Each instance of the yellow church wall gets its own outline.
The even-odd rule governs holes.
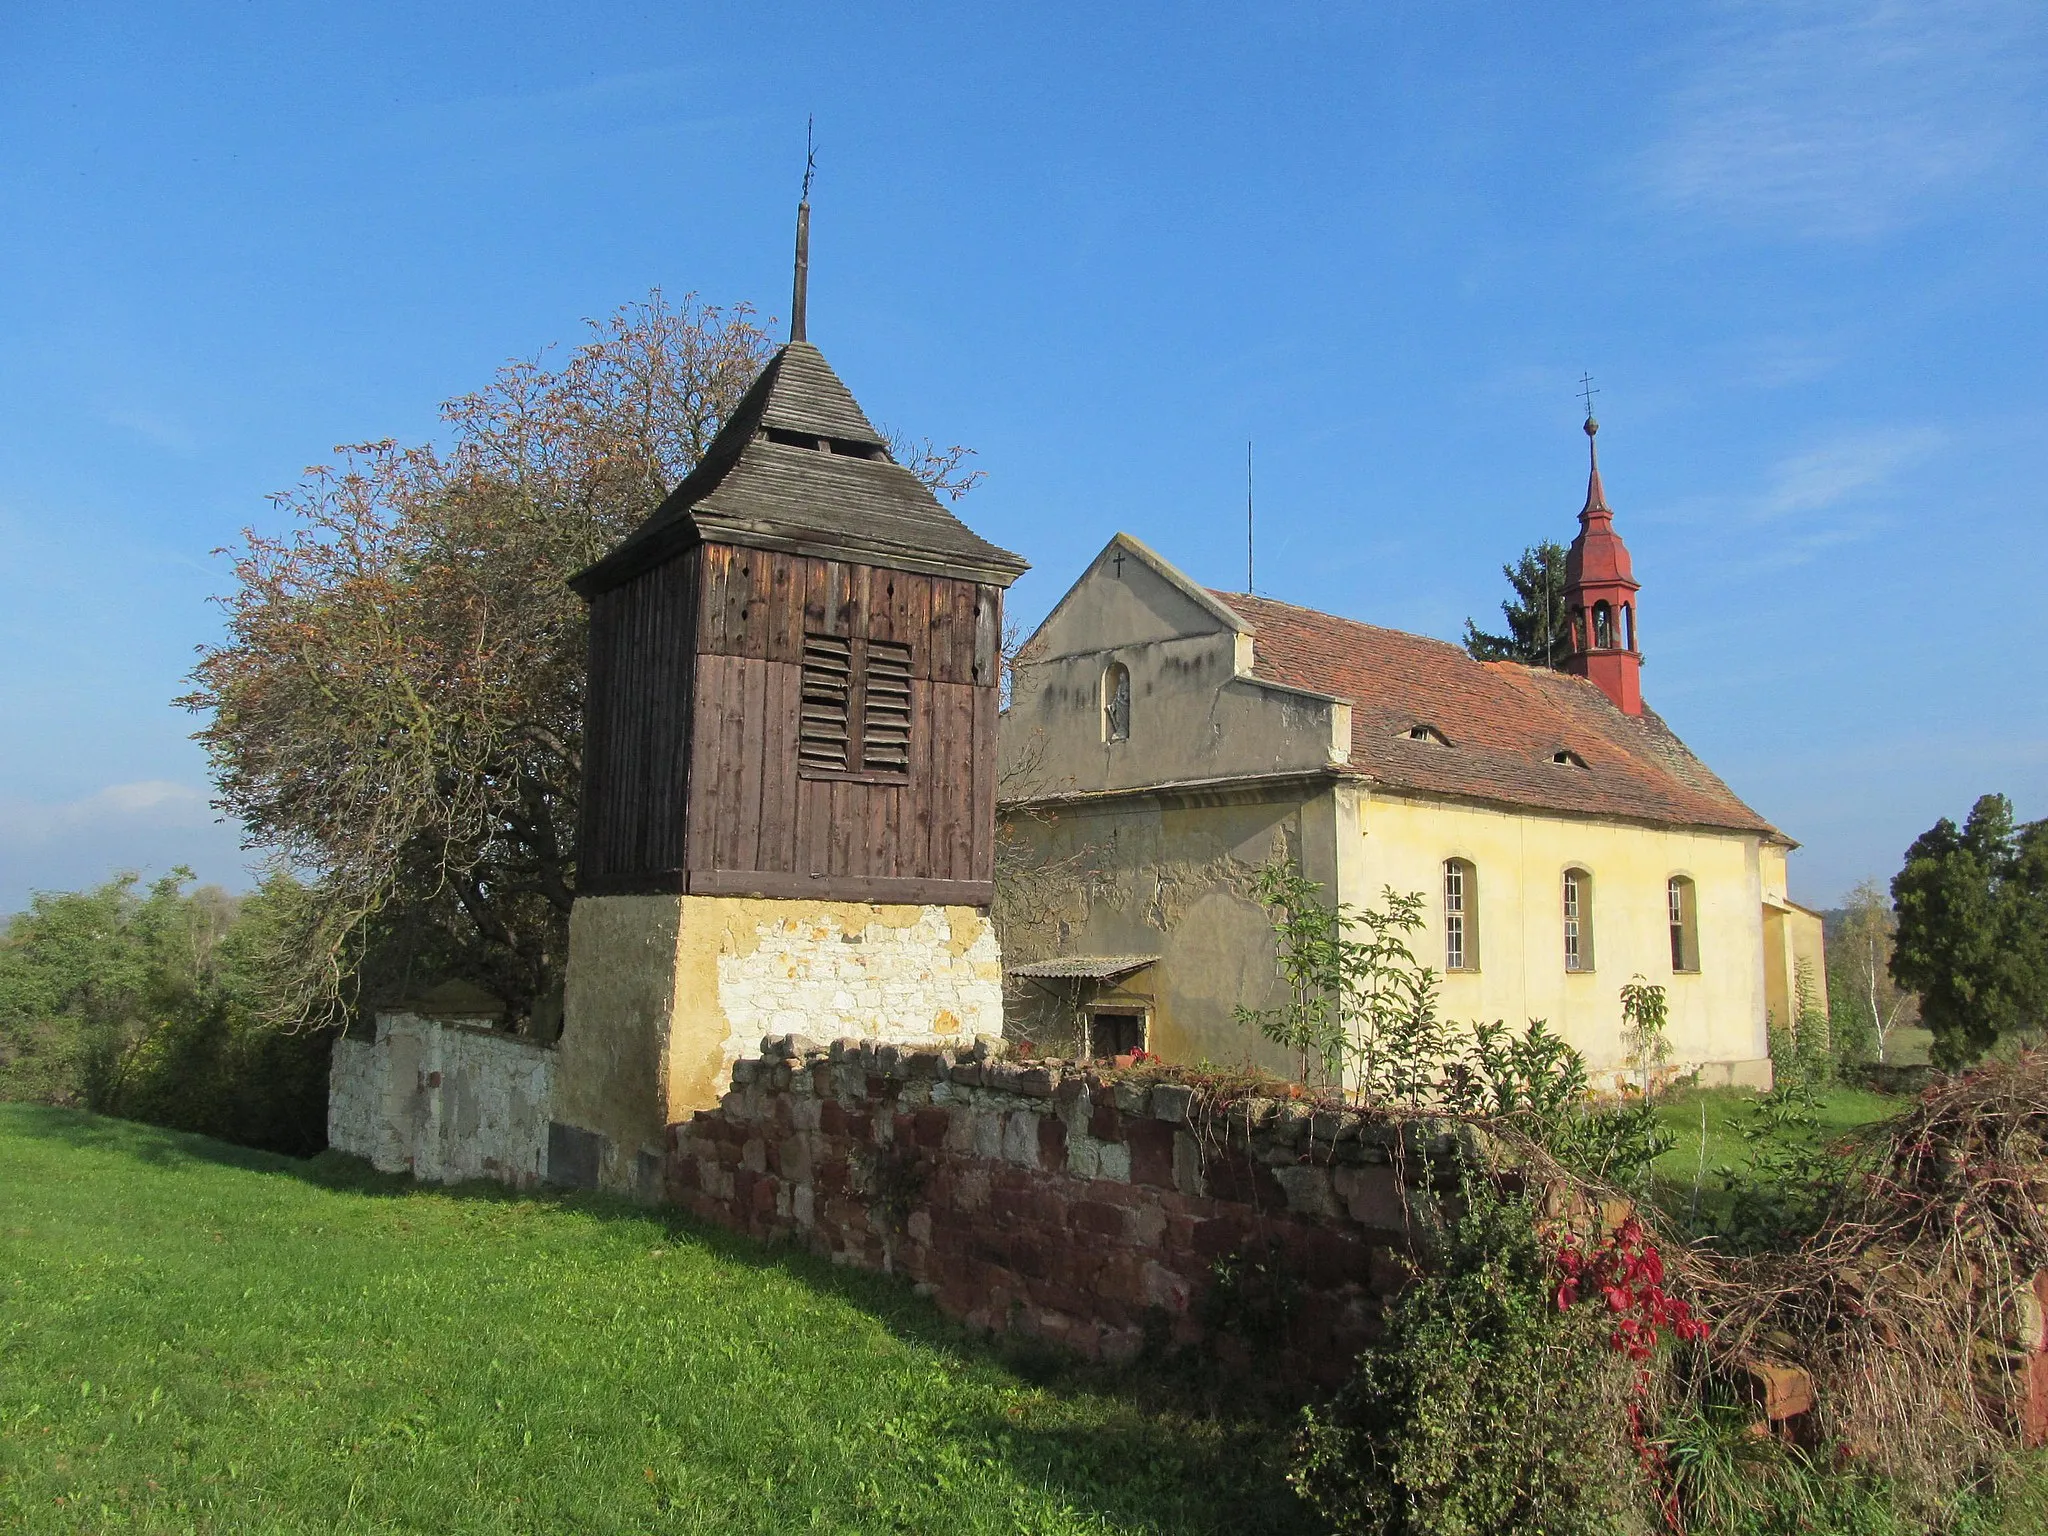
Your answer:
[[[1702,1070],[1703,1082],[1768,1083],[1764,893],[1768,867],[1783,891],[1783,851],[1751,835],[1667,828],[1389,795],[1362,788],[1339,790],[1336,824],[1341,899],[1358,905],[1378,902],[1383,888],[1424,893],[1428,925],[1419,956],[1440,970],[1445,962],[1442,868],[1448,858],[1465,859],[1476,871],[1476,969],[1446,973],[1441,997],[1444,1017],[1472,1021],[1544,1019],[1583,1054],[1604,1087],[1624,1068],[1619,988],[1637,974],[1666,989],[1673,1068]],[[1591,874],[1592,970],[1565,971],[1561,890],[1564,872],[1575,866]],[[1666,882],[1676,874],[1695,881],[1699,970],[1673,972],[1669,936]]]

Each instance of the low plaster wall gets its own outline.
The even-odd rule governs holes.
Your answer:
[[[555,1054],[547,1048],[492,1031],[404,1014],[378,1015],[374,1042],[344,1037],[335,1043],[330,1069],[328,1141],[333,1148],[366,1158],[382,1172],[409,1172],[423,1181],[449,1183],[488,1177],[515,1186],[535,1185],[546,1173]]]
[[[1456,1159],[1456,1136],[1424,1121],[1401,1126],[1346,1111],[1313,1113],[1299,1102],[1249,1099],[1214,1117],[1184,1084],[1117,1080],[1061,1064],[994,1060],[986,1042],[962,1054],[843,1040],[827,1049],[799,1040],[766,1041],[767,1057],[739,1062],[723,1105],[672,1128],[666,1198],[700,1215],[760,1238],[793,1238],[846,1264],[909,1275],[947,1313],[980,1328],[1036,1334],[1097,1358],[1130,1359],[1151,1339],[1170,1345],[1204,1344],[1226,1363],[1256,1366],[1262,1379],[1334,1387],[1378,1329],[1382,1304],[1405,1280],[1414,1184],[1402,1172]],[[1219,1280],[1218,1262],[1245,1259],[1249,1286]]]

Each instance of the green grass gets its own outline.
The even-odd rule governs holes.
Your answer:
[[[1207,1532],[1297,1529],[1272,1432],[1170,1413],[1135,1380],[1024,1362],[968,1340],[900,1286],[593,1198],[514,1199],[490,1190],[435,1191],[369,1175],[340,1158],[302,1163],[73,1112],[0,1103],[0,1529],[28,1531],[612,1532],[623,1531]]]
[[[1653,1176],[1664,1191],[1689,1191],[1698,1177],[1705,1192],[1720,1192],[1725,1186],[1718,1169],[1743,1170],[1750,1150],[1737,1129],[1749,1119],[1749,1107],[1758,1096],[1748,1089],[1681,1089],[1662,1098],[1657,1105],[1657,1121],[1676,1138],[1676,1144],[1653,1163]],[[1903,1112],[1913,1100],[1837,1085],[1817,1095],[1815,1115],[1823,1141]]]

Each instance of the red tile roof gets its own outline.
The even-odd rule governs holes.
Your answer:
[[[1690,752],[1654,712],[1625,716],[1592,682],[1508,662],[1480,663],[1457,645],[1352,621],[1268,599],[1218,591],[1214,595],[1253,627],[1255,677],[1348,699],[1352,707],[1352,770],[1389,787],[1580,813],[1618,815],[1661,823],[1735,829],[1782,837]],[[1417,724],[1441,733],[1443,743],[1408,739]],[[1562,749],[1576,756],[1585,766],[1559,765],[1552,757]]]

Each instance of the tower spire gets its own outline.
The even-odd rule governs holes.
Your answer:
[[[1605,500],[1597,452],[1597,435],[1600,423],[1589,412],[1583,428],[1588,438],[1590,465],[1587,498],[1581,513],[1581,519],[1597,511],[1612,514]]]
[[[806,164],[797,221],[790,336],[792,342],[807,341],[807,295],[810,204],[809,196],[815,172],[815,153],[813,133],[815,118],[807,118],[806,145]]]
[[[1613,526],[1613,513],[1606,501],[1597,452],[1599,424],[1591,408],[1591,380],[1581,380],[1588,408],[1584,426],[1589,445],[1589,481],[1579,529],[1567,553],[1565,599],[1571,633],[1564,671],[1592,680],[1625,715],[1642,713],[1637,595],[1640,589],[1633,576],[1630,555]]]

